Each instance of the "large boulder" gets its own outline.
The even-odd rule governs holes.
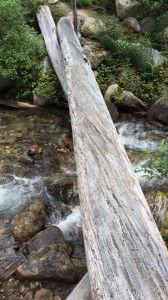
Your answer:
[[[117,15],[120,19],[124,20],[126,18],[130,17],[134,17],[138,15],[143,9],[143,8],[139,1],[133,0],[116,0],[116,7]]]
[[[87,17],[89,18],[86,18],[81,28],[81,33],[84,37],[89,38],[96,38],[97,35],[99,31],[100,30],[104,28],[104,25],[102,21],[91,17]]]
[[[73,283],[76,279],[76,275],[75,266],[69,258],[65,250],[59,245],[54,245],[43,248],[41,248],[34,253],[34,252],[28,257],[27,261],[17,268],[16,275],[17,278],[23,280],[31,280],[29,279],[38,280],[49,280],[62,282]]]
[[[151,106],[148,112],[148,116],[147,114],[149,120],[160,122],[162,124],[168,125],[168,96],[166,95],[167,96],[163,96]]]
[[[92,69],[96,69],[103,61],[105,58],[107,54],[106,51],[103,50],[101,46],[98,42],[92,41],[90,41],[90,40],[86,42],[83,48],[84,52],[88,59],[91,65]]]
[[[15,238],[22,241],[27,240],[33,236],[41,230],[44,226],[46,215],[46,204],[42,201],[37,199],[28,204],[27,207],[14,217],[14,218],[11,223],[11,226],[12,232]]]
[[[49,226],[44,230],[38,233],[30,240],[28,242],[26,245],[26,250],[27,248],[28,253],[32,254],[32,253],[37,251],[38,249],[43,248],[54,245],[61,245],[62,249],[63,249],[68,253],[66,254],[70,255],[72,251],[72,248],[69,243],[65,241],[64,237],[61,230],[58,227],[54,226]]]
[[[131,92],[129,91],[124,91],[121,96],[121,100],[115,102],[116,105],[119,110],[126,112],[140,112],[146,110],[146,107],[144,103]]]
[[[128,33],[132,32],[139,33],[141,30],[141,28],[138,22],[135,18],[131,17],[128,17],[117,26],[116,29],[122,32],[123,33]]]
[[[140,24],[142,33],[145,34],[151,34],[153,29],[154,24],[154,20],[150,17],[147,17],[143,19],[139,22]]]
[[[118,88],[118,84],[113,84],[109,86],[105,93],[104,98],[105,101],[110,114],[113,121],[116,121],[118,119],[119,115],[117,108],[114,103],[111,102],[111,99],[114,94],[115,93],[117,92],[119,87]]]

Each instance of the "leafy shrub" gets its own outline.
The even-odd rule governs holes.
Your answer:
[[[63,94],[62,88],[56,75],[53,69],[51,68],[49,69],[48,69],[46,73],[40,72],[39,75],[37,82],[33,83],[34,88],[35,87],[38,86],[40,93],[45,100],[47,101],[51,100],[56,103],[60,100]],[[34,91],[35,93],[35,90]]]
[[[159,144],[159,145],[157,149],[154,154],[153,158],[152,158],[145,163],[142,167],[142,170],[144,170],[146,174],[145,177],[148,179],[153,178],[156,173],[158,177],[162,179],[164,176],[164,178],[168,178],[168,141],[164,140]]]
[[[0,2],[0,17],[1,21],[0,34],[1,37],[0,42],[0,76],[2,77],[9,78],[15,81],[15,92],[20,96],[26,97],[31,95],[31,88],[32,82],[38,75],[39,71],[41,67],[41,61],[44,56],[45,52],[41,38],[37,34],[34,29],[29,27],[26,23],[24,12],[19,0],[5,0]]]

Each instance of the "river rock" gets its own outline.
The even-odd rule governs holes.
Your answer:
[[[136,112],[144,110],[146,110],[146,107],[143,102],[132,93],[133,92],[128,91],[124,91],[121,97],[121,99],[120,101],[116,101],[115,103],[118,109],[122,111],[129,112]]]
[[[91,17],[89,17],[85,19],[83,25],[81,27],[81,33],[84,37],[89,38],[96,38],[97,35],[99,31],[100,30],[104,28],[104,25],[102,21]]]
[[[158,122],[160,122],[162,124],[168,125],[168,96],[163,96],[153,104],[150,108],[148,112],[148,120],[152,120]]]
[[[117,16],[121,19],[123,20],[129,17],[134,17],[138,15],[143,9],[143,8],[139,1],[133,0],[115,0],[116,6]]]
[[[65,241],[64,237],[61,230],[58,227],[54,226],[48,226],[47,228],[42,231],[38,233],[30,240],[28,242],[26,245],[26,249],[28,250],[29,254],[31,254],[39,249],[44,248],[49,246],[60,245],[61,245],[62,249],[64,249],[67,253],[69,256],[72,252],[72,248],[69,243]]]
[[[53,300],[53,294],[51,290],[49,289],[42,288],[38,291],[36,291],[35,295],[33,300]]]
[[[0,251],[0,280],[4,281],[5,280],[13,274],[19,266],[23,263],[25,259],[23,255],[19,253],[15,253],[15,252],[12,246]]]
[[[114,93],[118,91],[119,87],[118,84],[113,84],[109,86],[105,93],[104,98],[105,102],[110,101],[111,101],[111,98]]]
[[[72,261],[75,267],[76,271],[76,275],[78,279],[78,280],[82,279],[82,277],[86,274],[87,270],[86,260],[76,258],[72,258]]]
[[[55,246],[51,246],[39,249],[39,250],[29,256],[26,262],[17,268],[16,275],[17,278],[23,280],[37,279],[38,280],[49,280],[63,282],[71,283],[75,282],[76,278],[76,274],[74,265],[69,258],[65,250],[59,245]]]
[[[46,204],[42,201],[37,199],[28,204],[26,208],[22,210],[19,214],[17,214],[13,220],[12,219],[11,226],[12,232],[15,238],[19,240],[27,240],[40,231],[43,227],[45,222],[46,214]]]
[[[118,30],[124,33],[128,33],[132,32],[139,33],[141,30],[140,24],[138,22],[135,18],[131,17],[127,18],[119,24],[116,28]]]

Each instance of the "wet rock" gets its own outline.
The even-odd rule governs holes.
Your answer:
[[[72,257],[72,261],[75,267],[76,273],[76,275],[79,280],[83,278],[82,277],[86,274],[87,270],[87,268],[86,261],[81,259],[73,258]]]
[[[23,255],[18,253],[15,253],[14,249],[12,247],[10,248],[5,249],[2,251],[0,251],[0,280],[4,281],[5,280],[9,277],[15,272],[19,265],[20,266],[22,264],[25,259]]]
[[[81,28],[81,33],[84,37],[89,38],[96,38],[97,34],[98,34],[99,30],[104,28],[104,25],[102,21],[91,17],[89,17],[85,19],[84,23]]]
[[[19,279],[23,280],[27,279],[28,280],[33,279],[43,280],[43,279],[70,283],[74,282],[76,279],[75,267],[69,258],[65,250],[59,245],[55,246],[52,246],[40,249],[34,253],[32,253],[29,257],[26,262],[19,267],[18,268],[16,272],[16,277]]]
[[[58,148],[62,149],[66,148],[72,151],[73,151],[73,144],[72,135],[68,134],[69,133],[65,133],[63,134],[62,134],[60,138],[58,140]]]
[[[31,145],[27,152],[28,155],[31,156],[35,156],[37,153],[38,145]]]
[[[126,18],[130,17],[134,17],[138,15],[143,9],[143,8],[139,1],[133,0],[116,0],[116,6],[117,16],[123,20]]]
[[[18,214],[17,214],[13,220],[12,219],[11,226],[12,232],[15,238],[19,240],[26,240],[33,236],[34,235],[42,229],[44,225],[46,216],[46,204],[42,201],[37,199],[28,204],[26,208]]]
[[[49,289],[45,289],[43,288],[41,289],[35,293],[34,300],[53,300],[53,294],[51,290]]]
[[[152,121],[151,120],[159,122],[162,124],[168,125],[168,96],[163,96],[151,106],[148,112],[148,120]]]
[[[146,107],[143,102],[132,93],[133,92],[128,91],[124,91],[121,97],[121,100],[116,102],[115,103],[118,109],[122,110],[123,111],[130,112],[134,112],[139,111],[146,110]]]
[[[58,227],[54,226],[49,226],[44,230],[38,233],[30,240],[28,242],[26,246],[26,248],[30,254],[31,253],[35,252],[39,249],[54,245],[61,245],[61,246],[67,253],[69,256],[72,252],[72,248],[69,243],[66,242],[63,235],[61,230]]]
[[[127,18],[116,27],[116,29],[124,33],[128,33],[132,32],[139,33],[141,30],[140,24],[138,22],[135,18],[131,17],[128,17],[130,18]]]
[[[168,199],[166,193],[159,191],[152,190],[147,192],[146,191],[145,196],[151,210],[152,214],[159,229],[160,229],[161,225],[162,222],[165,216],[168,209]]]

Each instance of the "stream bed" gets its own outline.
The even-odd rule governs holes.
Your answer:
[[[75,244],[79,240],[78,248],[83,247],[82,240],[80,213],[78,194],[76,179],[76,173],[71,132],[71,128],[68,110],[56,110],[56,108],[39,108],[30,110],[21,110],[1,109],[0,112],[0,248],[2,248],[1,242],[3,235],[11,236],[10,225],[11,220],[29,203],[35,199],[39,199],[47,203],[48,211],[46,221],[46,225],[57,225],[62,231],[66,240]],[[123,116],[115,125],[122,142],[125,147],[134,169],[140,169],[140,167],[145,161],[143,151],[147,150],[154,153],[160,141],[167,137],[167,133],[163,128],[159,128],[146,122],[145,119],[137,119],[131,116]],[[157,187],[161,190],[167,186],[167,182],[158,180],[157,175],[151,180],[146,181],[142,170],[135,173],[144,191]],[[61,294],[63,300],[74,286],[71,286],[71,289],[66,292]],[[84,250],[79,250],[78,256],[84,256]],[[4,230],[4,223],[7,229]],[[58,285],[57,289],[61,289]]]

